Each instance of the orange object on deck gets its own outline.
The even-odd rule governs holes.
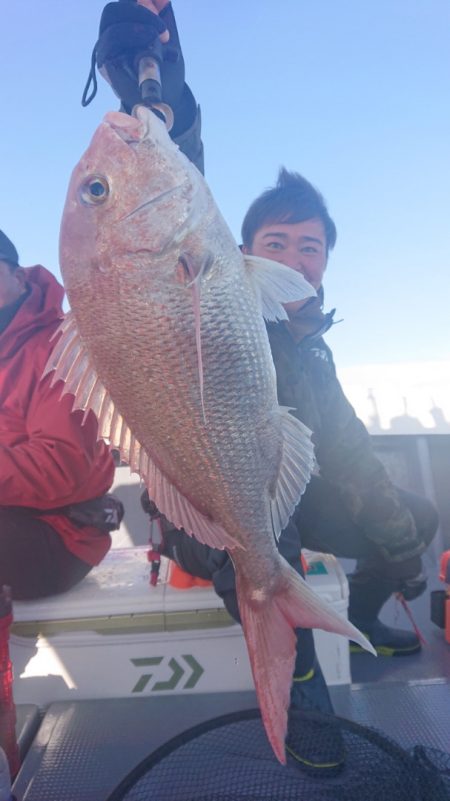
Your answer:
[[[445,604],[444,608],[445,636],[446,641],[450,644],[450,550],[447,550],[441,555],[439,579],[445,584],[445,593],[446,595],[444,603]]]
[[[439,579],[443,582],[450,584],[450,550],[447,550],[441,555]]]
[[[199,578],[194,576],[180,568],[173,560],[170,564],[169,578],[168,581],[171,587],[182,589],[189,589],[193,587],[203,587],[212,586],[212,581]]]

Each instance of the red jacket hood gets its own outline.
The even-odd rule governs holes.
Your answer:
[[[62,305],[64,294],[64,289],[51,272],[41,265],[25,268],[27,285],[29,294],[7,327],[0,335],[0,360],[11,357],[37,329],[55,323],[55,329],[63,316]]]

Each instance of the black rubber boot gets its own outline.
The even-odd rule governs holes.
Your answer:
[[[372,644],[379,655],[384,656],[406,656],[414,654],[421,650],[421,643],[415,632],[389,627],[377,619],[374,622],[368,625],[356,620],[352,620],[353,624],[362,631]],[[356,643],[352,642],[350,646],[351,653],[358,653],[364,650]]]
[[[333,776],[340,772],[345,762],[345,746],[334,716],[328,689],[319,665],[315,658],[313,667],[304,675],[294,675],[292,687],[288,721],[288,732],[286,742],[286,750],[297,766],[310,773],[319,776]]]
[[[300,710],[290,707],[288,723],[288,734],[286,740],[286,750],[292,762],[302,770],[319,778],[332,777],[340,773],[344,767],[346,754],[344,741],[341,733],[338,719],[333,716],[310,710]]]
[[[327,686],[320,667],[315,658],[312,668],[305,675],[298,675],[298,671],[294,674],[291,695],[290,707],[295,709],[316,711],[328,714],[333,714],[334,712]]]
[[[350,594],[348,615],[349,619],[370,641],[379,655],[384,656],[407,656],[418,652],[421,648],[420,641],[414,632],[390,627],[384,624],[377,618],[382,607],[395,591],[395,584],[391,581],[381,579],[377,576],[371,574],[369,569],[363,567],[349,577]],[[360,646],[352,642],[349,648],[353,654],[363,650]]]

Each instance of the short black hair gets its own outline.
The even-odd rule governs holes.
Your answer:
[[[324,226],[326,241],[327,252],[333,248],[336,242],[337,234],[336,226],[329,214],[324,198],[316,188],[302,176],[295,172],[290,172],[281,166],[276,185],[266,190],[253,201],[244,218],[241,230],[242,240],[244,246],[251,249],[255,235],[262,226],[275,222],[291,224],[317,218],[321,220]]]
[[[0,230],[0,260],[7,262],[12,268],[17,268],[19,265],[19,258],[18,253],[12,241],[8,238],[4,232]]]

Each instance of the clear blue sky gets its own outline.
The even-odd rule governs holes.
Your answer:
[[[326,302],[345,320],[327,336],[339,365],[384,362],[449,359],[450,347],[450,5],[448,0],[277,0],[174,0],[189,82],[202,107],[207,179],[222,211],[237,239],[243,214],[253,197],[274,182],[280,164],[301,172],[323,192],[338,228],[338,241],[325,278]],[[100,0],[23,0],[19,3],[2,3],[1,18],[2,43],[0,156],[1,160],[0,226],[14,239],[24,265],[41,261],[59,276],[57,252],[59,224],[70,173],[105,112],[118,106],[111,91],[100,78],[99,94],[87,110],[79,105],[103,4]]]

